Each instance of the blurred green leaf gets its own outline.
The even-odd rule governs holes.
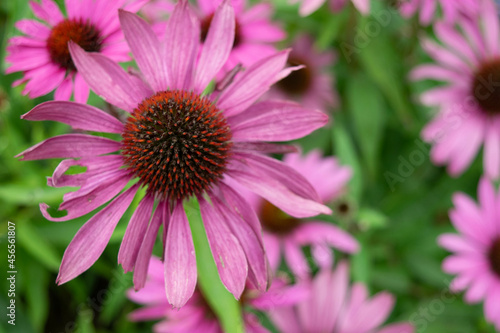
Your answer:
[[[389,218],[380,212],[373,209],[363,208],[359,211],[357,220],[359,225],[362,230],[369,230],[375,228],[380,228],[386,226]]]
[[[220,279],[208,242],[202,220],[198,200],[192,199],[183,205],[191,228],[195,248],[198,273],[198,283],[204,296],[211,307],[217,315],[226,333],[243,333],[244,331],[240,305],[231,293],[225,288]]]
[[[55,272],[58,270],[60,262],[60,257],[50,243],[41,235],[40,235],[36,229],[32,227],[30,223],[26,222],[24,223],[18,223],[16,235],[20,245],[49,270]]]
[[[355,147],[346,129],[340,122],[335,122],[333,129],[333,144],[335,148],[335,152],[342,164],[350,166],[354,172],[350,182],[350,194],[359,202],[362,194],[363,180],[361,168]]]
[[[386,111],[385,104],[378,91],[370,80],[360,73],[355,73],[348,82],[346,94],[350,112],[349,112],[356,134],[364,160],[364,164],[367,168],[373,179],[378,172],[379,158],[379,152],[385,125]]]
[[[45,323],[48,313],[48,307],[47,309],[48,299],[47,287],[48,281],[48,272],[36,262],[31,261],[27,266],[27,273],[31,276],[37,278],[30,279],[28,284],[26,284],[27,292],[28,314],[37,331],[43,332]]]

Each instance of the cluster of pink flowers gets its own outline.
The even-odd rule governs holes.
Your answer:
[[[383,325],[395,305],[395,297],[383,291],[371,297],[363,283],[351,283],[347,260],[335,260],[335,256],[347,257],[359,251],[359,243],[349,232],[318,215],[332,213],[331,204],[345,193],[353,171],[334,157],[324,157],[318,149],[303,154],[295,146],[278,143],[299,139],[328,124],[331,109],[339,104],[332,77],[327,72],[335,58],[334,52],[316,50],[310,36],[298,36],[289,49],[279,50],[276,43],[286,39],[285,31],[272,19],[273,9],[269,2],[250,5],[243,1],[197,0],[195,4],[155,0],[65,0],[66,17],[53,0],[30,1],[35,18],[18,21],[16,27],[23,35],[8,40],[7,73],[22,72],[22,78],[16,81],[32,99],[53,92],[53,101],[41,103],[21,117],[31,121],[58,121],[78,131],[49,138],[16,155],[23,160],[63,159],[47,182],[48,186],[78,188],[65,194],[59,209],[67,215],[54,217],[46,203],[39,204],[42,215],[49,221],[68,221],[98,210],[78,231],[64,253],[56,283],[64,284],[88,270],[103,253],[119,221],[135,199],[138,203],[130,219],[117,256],[125,272],[133,272],[134,290],[127,292],[130,299],[146,306],[130,314],[132,320],[162,320],[154,326],[156,332],[223,332],[218,320],[198,287],[197,259],[185,203],[193,198],[198,202],[210,249],[222,284],[240,301],[247,332],[267,332],[249,308],[264,312],[281,332],[388,333],[411,333],[415,329],[407,322]],[[422,25],[432,24],[438,41],[426,37],[421,44],[435,63],[418,65],[410,74],[412,80],[435,79],[445,83],[422,94],[421,103],[438,108],[439,114],[422,130],[423,139],[432,144],[431,159],[437,164],[447,165],[450,175],[457,176],[466,171],[482,147],[484,175],[479,185],[479,207],[464,194],[455,194],[450,219],[462,235],[444,234],[438,242],[453,253],[443,264],[444,271],[458,275],[451,286],[455,290],[469,289],[464,298],[469,302],[485,301],[485,317],[500,329],[500,198],[490,181],[500,179],[500,24],[493,0],[413,0],[400,3],[400,13],[406,17],[418,15]],[[90,90],[119,111],[113,115],[87,103]],[[299,13],[306,17],[324,4],[324,0],[290,1],[301,2]],[[370,0],[351,0],[362,16],[370,13]],[[330,0],[330,8],[337,12],[349,4],[348,0]],[[155,242],[162,239],[163,259],[152,257]],[[294,275],[295,285],[279,275],[283,266]],[[137,67],[126,70],[118,63],[134,60]],[[68,172],[73,165],[87,168],[81,173]],[[307,245],[312,250],[310,259],[302,250]],[[281,161],[270,154],[286,154]]]
[[[453,198],[454,207],[449,214],[452,223],[461,235],[446,234],[439,237],[439,244],[454,254],[443,261],[443,270],[451,274],[458,274],[449,288],[454,291],[466,290],[465,300],[471,304],[483,300],[486,319],[500,329],[500,196],[496,194],[491,182],[500,179],[500,24],[497,5],[493,0],[437,1],[414,0],[405,2],[401,7],[401,13],[410,16],[418,11],[422,25],[434,22],[433,26],[437,40],[426,38],[422,40],[422,47],[435,63],[418,65],[409,76],[414,80],[430,79],[444,82],[443,84],[424,92],[420,98],[423,104],[437,108],[439,114],[422,130],[422,138],[432,144],[431,158],[436,164],[447,165],[449,173],[456,177],[466,171],[483,147],[482,163],[484,175],[478,186],[479,206],[463,193],[456,193]],[[439,2],[443,14],[442,18],[434,14]]]

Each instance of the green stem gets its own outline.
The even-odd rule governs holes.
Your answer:
[[[221,282],[208,242],[201,215],[198,201],[194,198],[184,203],[184,208],[190,225],[195,249],[198,273],[198,284],[205,298],[217,316],[225,332],[232,333],[243,333],[244,331],[240,304]]]

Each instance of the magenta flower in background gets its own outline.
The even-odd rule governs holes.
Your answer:
[[[478,13],[480,0],[399,0],[399,6],[401,14],[406,18],[408,18],[418,13],[420,23],[423,25],[428,25],[437,20],[440,16],[437,10],[441,9],[443,19],[448,23],[453,23],[464,15],[474,15]]]
[[[395,301],[393,296],[386,292],[381,292],[370,298],[366,287],[361,282],[350,285],[348,267],[345,261],[339,263],[334,271],[323,269],[311,280],[312,296],[292,307],[280,307],[268,312],[272,322],[281,332],[292,333],[312,332],[333,333],[413,333],[415,329],[408,323],[401,323],[391,324],[381,327],[392,311]]]
[[[129,316],[130,320],[137,321],[162,320],[153,326],[153,332],[158,333],[179,333],[184,332],[223,333],[223,330],[214,312],[200,291],[196,289],[191,299],[180,309],[172,309],[165,296],[165,285],[163,273],[163,264],[157,257],[152,257],[149,267],[147,281],[144,288],[137,292],[132,289],[127,292],[128,297],[133,301],[145,306],[132,312]],[[307,298],[310,290],[304,285],[287,286],[285,280],[276,278],[267,292],[246,288],[239,304],[242,306],[245,332],[254,333],[269,332],[266,328],[262,327],[256,315],[244,309],[250,307],[264,311],[284,306],[291,306]]]
[[[290,69],[284,69],[289,51],[283,51],[261,60],[251,66],[222,91],[206,95],[201,94],[226,61],[234,41],[234,11],[226,1],[216,10],[202,52],[198,55],[200,28],[186,1],[181,0],[176,6],[168,23],[165,44],[161,44],[148,24],[137,16],[125,11],[120,12],[121,27],[142,75],[129,75],[120,66],[101,54],[87,53],[76,44],[70,42],[70,50],[77,69],[93,91],[111,104],[128,112],[128,117],[122,121],[94,107],[70,102],[47,102],[36,107],[22,117],[29,120],[52,120],[70,124],[74,129],[121,134],[121,141],[88,134],[67,134],[48,139],[19,154],[25,160],[65,157],[47,183],[55,187],[72,186],[80,189],[66,194],[59,209],[68,211],[65,217],[51,217],[46,204],[40,204],[43,215],[51,221],[64,221],[80,217],[111,201],[107,206],[93,216],[77,233],[65,252],[57,281],[60,285],[74,278],[86,270],[99,258],[110,238],[116,225],[141,187],[147,190],[130,220],[117,258],[126,272],[134,270],[134,284],[137,290],[144,286],[149,260],[159,228],[163,226],[166,290],[168,302],[176,307],[184,305],[194,292],[197,278],[196,262],[190,227],[182,204],[187,198],[196,197],[200,204],[203,222],[222,282],[237,299],[241,296],[247,279],[260,290],[266,290],[268,278],[260,224],[255,213],[228,182],[236,182],[261,196],[292,216],[299,218],[332,213],[329,208],[319,203],[320,197],[304,177],[280,161],[264,156],[262,152],[281,151],[286,148],[266,142],[293,140],[304,136],[327,123],[327,116],[319,111],[311,110],[289,101],[256,102],[271,85],[289,73]],[[64,173],[74,164],[88,168],[84,173],[69,175]]]
[[[270,265],[273,271],[277,270],[282,257],[292,272],[299,277],[309,276],[309,266],[306,258],[302,251],[303,246],[310,245],[313,257],[321,267],[331,267],[333,261],[331,247],[350,253],[357,252],[359,247],[357,241],[347,232],[328,222],[317,220],[303,220],[295,218],[284,212],[270,202],[248,193],[247,198],[259,213],[264,232],[264,242]],[[313,151],[304,156],[297,154],[288,154],[284,159],[284,163],[300,174],[304,174],[319,195],[322,203],[329,203],[342,193],[351,176],[351,171],[349,167],[340,166],[336,158],[332,157],[322,157],[320,151]]]
[[[454,226],[460,234],[444,234],[439,237],[439,244],[454,254],[445,259],[443,263],[443,270],[448,273],[457,275],[449,287],[453,291],[465,290],[465,300],[469,303],[477,303],[484,299],[484,310],[486,319],[494,324],[497,331],[500,330],[500,204],[500,194],[496,193],[494,187],[486,178],[482,178],[479,183],[478,194],[479,205],[475,203],[470,197],[462,193],[458,193],[453,196],[454,207],[449,215]]]
[[[447,164],[450,175],[459,175],[469,166],[484,142],[483,163],[485,173],[490,177],[496,179],[500,177],[500,90],[498,82],[500,82],[500,37],[499,21],[494,3],[485,1],[477,20],[463,19],[458,22],[460,31],[444,23],[435,23],[435,33],[444,46],[427,39],[423,41],[423,47],[436,63],[421,65],[412,71],[411,77],[416,80],[423,79],[431,79],[447,82],[422,94],[421,99],[424,104],[439,107],[439,115],[424,128],[422,135],[425,140],[432,143],[431,158],[436,164]]]
[[[324,4],[326,0],[290,0],[289,3],[291,4],[295,4],[300,2],[299,12],[301,16],[307,16],[314,12],[318,9]],[[354,6],[364,15],[368,15],[370,10],[370,0],[351,0]],[[329,5],[332,11],[337,12],[343,9],[347,4],[349,0],[329,0]]]
[[[291,47],[292,49],[288,59],[288,64],[292,66],[304,66],[294,71],[289,75],[277,83],[272,89],[270,93],[272,97],[281,98],[292,99],[300,103],[323,111],[328,113],[329,108],[337,106],[338,102],[338,97],[333,88],[333,76],[329,70],[335,59],[335,55],[333,51],[327,51],[319,52],[314,49],[313,40],[306,35],[298,37]]]
[[[240,63],[244,67],[248,67],[257,61],[273,54],[277,51],[273,44],[282,40],[286,37],[286,33],[278,24],[271,21],[273,13],[273,9],[270,3],[259,3],[249,7],[246,0],[230,0],[235,12],[235,25],[234,40],[231,52],[226,64],[223,67],[222,72],[226,73],[231,70]],[[220,4],[222,0],[196,0],[195,12],[200,21],[201,26],[200,42],[205,43],[208,30],[213,19],[214,12]],[[155,0],[151,5],[145,6],[146,12],[143,14],[152,22],[161,27],[164,15],[168,13],[168,9],[172,2],[168,0]],[[222,74],[219,78],[223,78]]]
[[[40,21],[29,19],[20,20],[15,26],[26,36],[19,36],[9,39],[7,50],[9,54],[5,59],[12,64],[6,69],[6,73],[24,72],[23,78],[14,82],[14,86],[27,82],[22,94],[29,94],[30,98],[38,97],[49,93],[55,89],[54,99],[59,100],[69,100],[73,92],[75,101],[86,103],[89,93],[89,87],[77,70],[71,57],[68,47],[68,42],[72,41],[88,52],[98,52],[118,62],[130,60],[128,47],[123,37],[118,18],[118,9],[123,8],[129,11],[136,12],[147,0],[118,0],[114,1],[98,0],[66,0],[65,5],[67,13],[67,18],[63,15],[55,2],[51,0],[43,0],[40,2],[30,1],[30,5],[35,15]]]

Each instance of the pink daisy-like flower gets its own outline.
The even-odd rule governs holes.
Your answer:
[[[488,180],[484,177],[479,184],[478,192],[479,206],[467,195],[460,193],[455,194],[453,198],[454,207],[449,214],[451,221],[460,234],[444,234],[439,237],[439,244],[454,254],[445,259],[443,263],[443,270],[448,273],[457,275],[449,287],[453,291],[467,290],[464,299],[469,303],[476,303],[484,299],[484,310],[487,320],[495,324],[496,329],[500,331],[500,200],[500,196]]]
[[[442,11],[443,19],[448,23],[452,23],[459,19],[462,14],[470,15],[478,12],[480,0],[459,0],[461,1],[453,0],[399,0],[399,8],[401,13],[404,17],[408,18],[418,13],[419,15],[419,20],[422,25],[428,25],[433,22],[439,17],[437,12],[439,4]]]
[[[33,98],[47,94],[55,89],[54,99],[59,100],[69,100],[73,92],[75,100],[84,104],[87,100],[89,93],[89,87],[77,70],[71,57],[68,47],[68,42],[72,41],[88,52],[98,52],[117,62],[130,60],[128,55],[129,49],[123,37],[118,18],[118,9],[123,8],[129,11],[135,12],[143,5],[146,0],[118,0],[114,1],[100,0],[66,0],[65,5],[68,17],[64,17],[56,3],[51,0],[43,0],[40,3],[30,0],[30,5],[36,17],[42,21],[27,19],[22,20],[16,23],[16,28],[26,35],[11,38],[7,47],[8,55],[5,60],[12,64],[7,68],[6,73],[10,73],[22,71],[24,74],[23,78],[14,82],[14,86],[27,82],[23,92]]]
[[[302,247],[310,244],[313,257],[321,267],[331,267],[333,261],[330,246],[349,253],[357,252],[359,246],[356,240],[348,233],[331,223],[318,220],[303,220],[292,217],[268,201],[260,199],[250,193],[247,197],[259,213],[264,232],[264,242],[270,265],[273,271],[276,271],[281,261],[282,255],[287,265],[293,273],[299,277],[306,277],[309,273],[309,266],[306,258],[302,251]],[[340,166],[337,160],[333,157],[322,157],[320,151],[313,151],[303,157],[299,154],[288,154],[284,159],[284,163],[299,173],[304,175],[320,196],[321,202],[326,203],[330,202],[340,194],[351,177],[351,168]]]
[[[86,214],[110,201],[108,205],[95,215],[79,230],[65,252],[57,280],[60,285],[74,278],[89,268],[101,255],[117,223],[141,187],[147,190],[131,218],[117,258],[126,271],[134,270],[134,283],[137,290],[144,286],[149,260],[159,227],[163,225],[166,290],[168,302],[179,308],[192,296],[197,280],[196,260],[190,228],[182,203],[191,196],[198,199],[207,236],[222,282],[238,298],[243,291],[247,277],[260,291],[267,287],[267,270],[259,220],[243,198],[227,183],[233,180],[262,196],[289,214],[301,218],[332,211],[321,203],[318,194],[303,176],[281,162],[265,156],[262,152],[281,151],[288,148],[266,142],[291,140],[304,136],[327,123],[327,116],[319,111],[307,109],[288,101],[255,102],[274,83],[290,72],[289,68],[284,69],[289,51],[283,51],[262,60],[251,66],[223,90],[201,95],[226,61],[234,40],[234,11],[226,1],[216,11],[202,52],[198,57],[199,25],[185,0],[180,0],[168,22],[165,43],[161,44],[148,24],[137,16],[120,10],[121,27],[141,73],[137,75],[128,74],[120,66],[101,54],[88,53],[72,42],[69,47],[76,67],[93,91],[111,104],[128,112],[128,117],[122,121],[92,106],[69,102],[47,102],[36,107],[22,117],[29,120],[52,120],[70,124],[74,129],[121,134],[121,141],[88,134],[69,134],[50,138],[18,154],[25,160],[65,157],[47,183],[53,187],[72,186],[80,189],[66,194],[59,209],[68,211],[65,217],[51,217],[46,204],[40,204],[43,215],[51,221],[66,221]],[[86,166],[85,173],[70,175],[64,173],[73,165]]]
[[[299,12],[301,16],[305,16],[309,15],[314,12],[318,9],[324,4],[326,0],[290,0],[289,3],[291,4],[295,4],[300,2]],[[351,0],[354,6],[364,15],[368,15],[370,10],[370,0]],[[347,4],[349,0],[329,0],[330,7],[332,11],[337,12],[343,9]]]
[[[229,71],[239,64],[246,67],[276,52],[276,49],[273,43],[283,40],[287,34],[275,23],[271,22],[271,18],[273,14],[273,9],[270,3],[259,3],[249,7],[246,0],[231,0],[235,13],[234,41],[230,55],[226,63],[223,67],[224,72]],[[205,43],[208,30],[213,20],[213,15],[217,7],[223,0],[197,0],[198,15],[201,22],[201,41]]]
[[[463,19],[458,22],[460,30],[444,23],[435,23],[435,33],[444,45],[443,47],[428,39],[423,41],[423,47],[436,63],[417,66],[411,74],[412,80],[431,79],[445,81],[446,84],[427,91],[421,97],[422,102],[427,105],[439,107],[439,115],[423,129],[422,135],[425,140],[432,143],[431,158],[436,164],[447,164],[450,174],[459,175],[468,167],[484,143],[483,163],[485,172],[489,177],[497,179],[500,175],[500,38],[499,20],[493,2],[485,1],[477,20]]]
[[[366,287],[361,283],[349,284],[349,277],[348,266],[346,262],[340,262],[333,273],[330,269],[322,269],[311,282],[312,294],[309,298],[293,307],[278,307],[268,313],[273,323],[281,332],[292,333],[312,332],[333,333],[412,333],[415,329],[408,323],[397,323],[380,327],[390,314],[395,302],[394,297],[386,292],[381,292],[370,298]]]
[[[336,93],[333,89],[333,76],[328,73],[328,67],[332,65],[336,55],[331,51],[327,51],[319,53],[314,50],[313,40],[306,35],[298,37],[291,47],[292,49],[287,62],[292,66],[303,66],[280,81],[274,86],[270,93],[274,97],[281,98],[292,99],[302,104],[310,106],[325,112],[331,107],[337,106],[338,98]]]
[[[137,303],[144,305],[144,307],[134,311],[128,317],[133,321],[162,320],[153,326],[154,333],[180,333],[187,332],[222,333],[223,330],[214,312],[200,291],[196,289],[191,299],[180,309],[172,309],[165,296],[165,284],[163,272],[163,264],[158,258],[152,257],[150,262],[147,281],[144,288],[137,292],[131,289],[127,294],[130,299]],[[242,308],[245,328],[245,332],[256,333],[269,332],[266,328],[262,327],[255,315],[244,309],[250,307],[264,311],[277,307],[294,305],[308,296],[309,292],[305,285],[288,286],[283,279],[275,279],[267,292],[246,288],[240,300]]]

